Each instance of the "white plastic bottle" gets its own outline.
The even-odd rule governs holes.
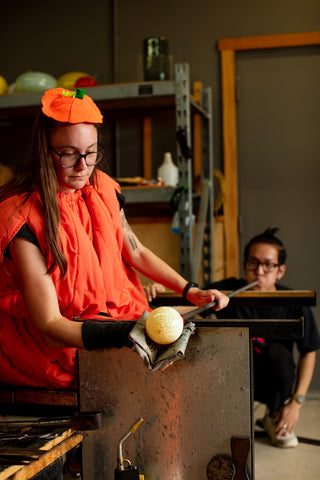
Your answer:
[[[158,178],[162,180],[166,186],[173,186],[173,187],[177,186],[178,182],[178,168],[173,162],[172,157],[170,152],[166,152],[164,155],[163,162],[159,168],[158,169]]]

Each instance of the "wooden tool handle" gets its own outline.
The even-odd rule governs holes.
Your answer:
[[[249,437],[239,436],[232,436],[231,439],[231,449],[236,471],[235,473],[234,480],[250,480],[247,472],[247,462],[251,444]]]

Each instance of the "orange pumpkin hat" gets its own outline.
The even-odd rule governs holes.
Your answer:
[[[56,88],[47,90],[42,98],[42,110],[45,115],[57,121],[70,123],[74,124],[87,122],[88,123],[102,123],[103,117],[99,109],[91,98],[85,94],[85,90],[78,88],[75,92],[62,88]]]

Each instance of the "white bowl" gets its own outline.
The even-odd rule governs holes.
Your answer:
[[[16,92],[44,91],[56,87],[56,79],[52,75],[41,72],[27,72],[20,75],[16,80]]]

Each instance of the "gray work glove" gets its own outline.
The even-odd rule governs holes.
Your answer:
[[[160,346],[151,340],[146,331],[146,320],[150,312],[145,311],[129,334],[129,338],[134,343],[134,348],[141,358],[142,360],[149,370],[154,371],[159,369],[163,369],[175,361],[182,359],[184,357],[187,345],[190,337],[196,328],[194,323],[190,322],[186,324],[180,337],[172,344]]]

